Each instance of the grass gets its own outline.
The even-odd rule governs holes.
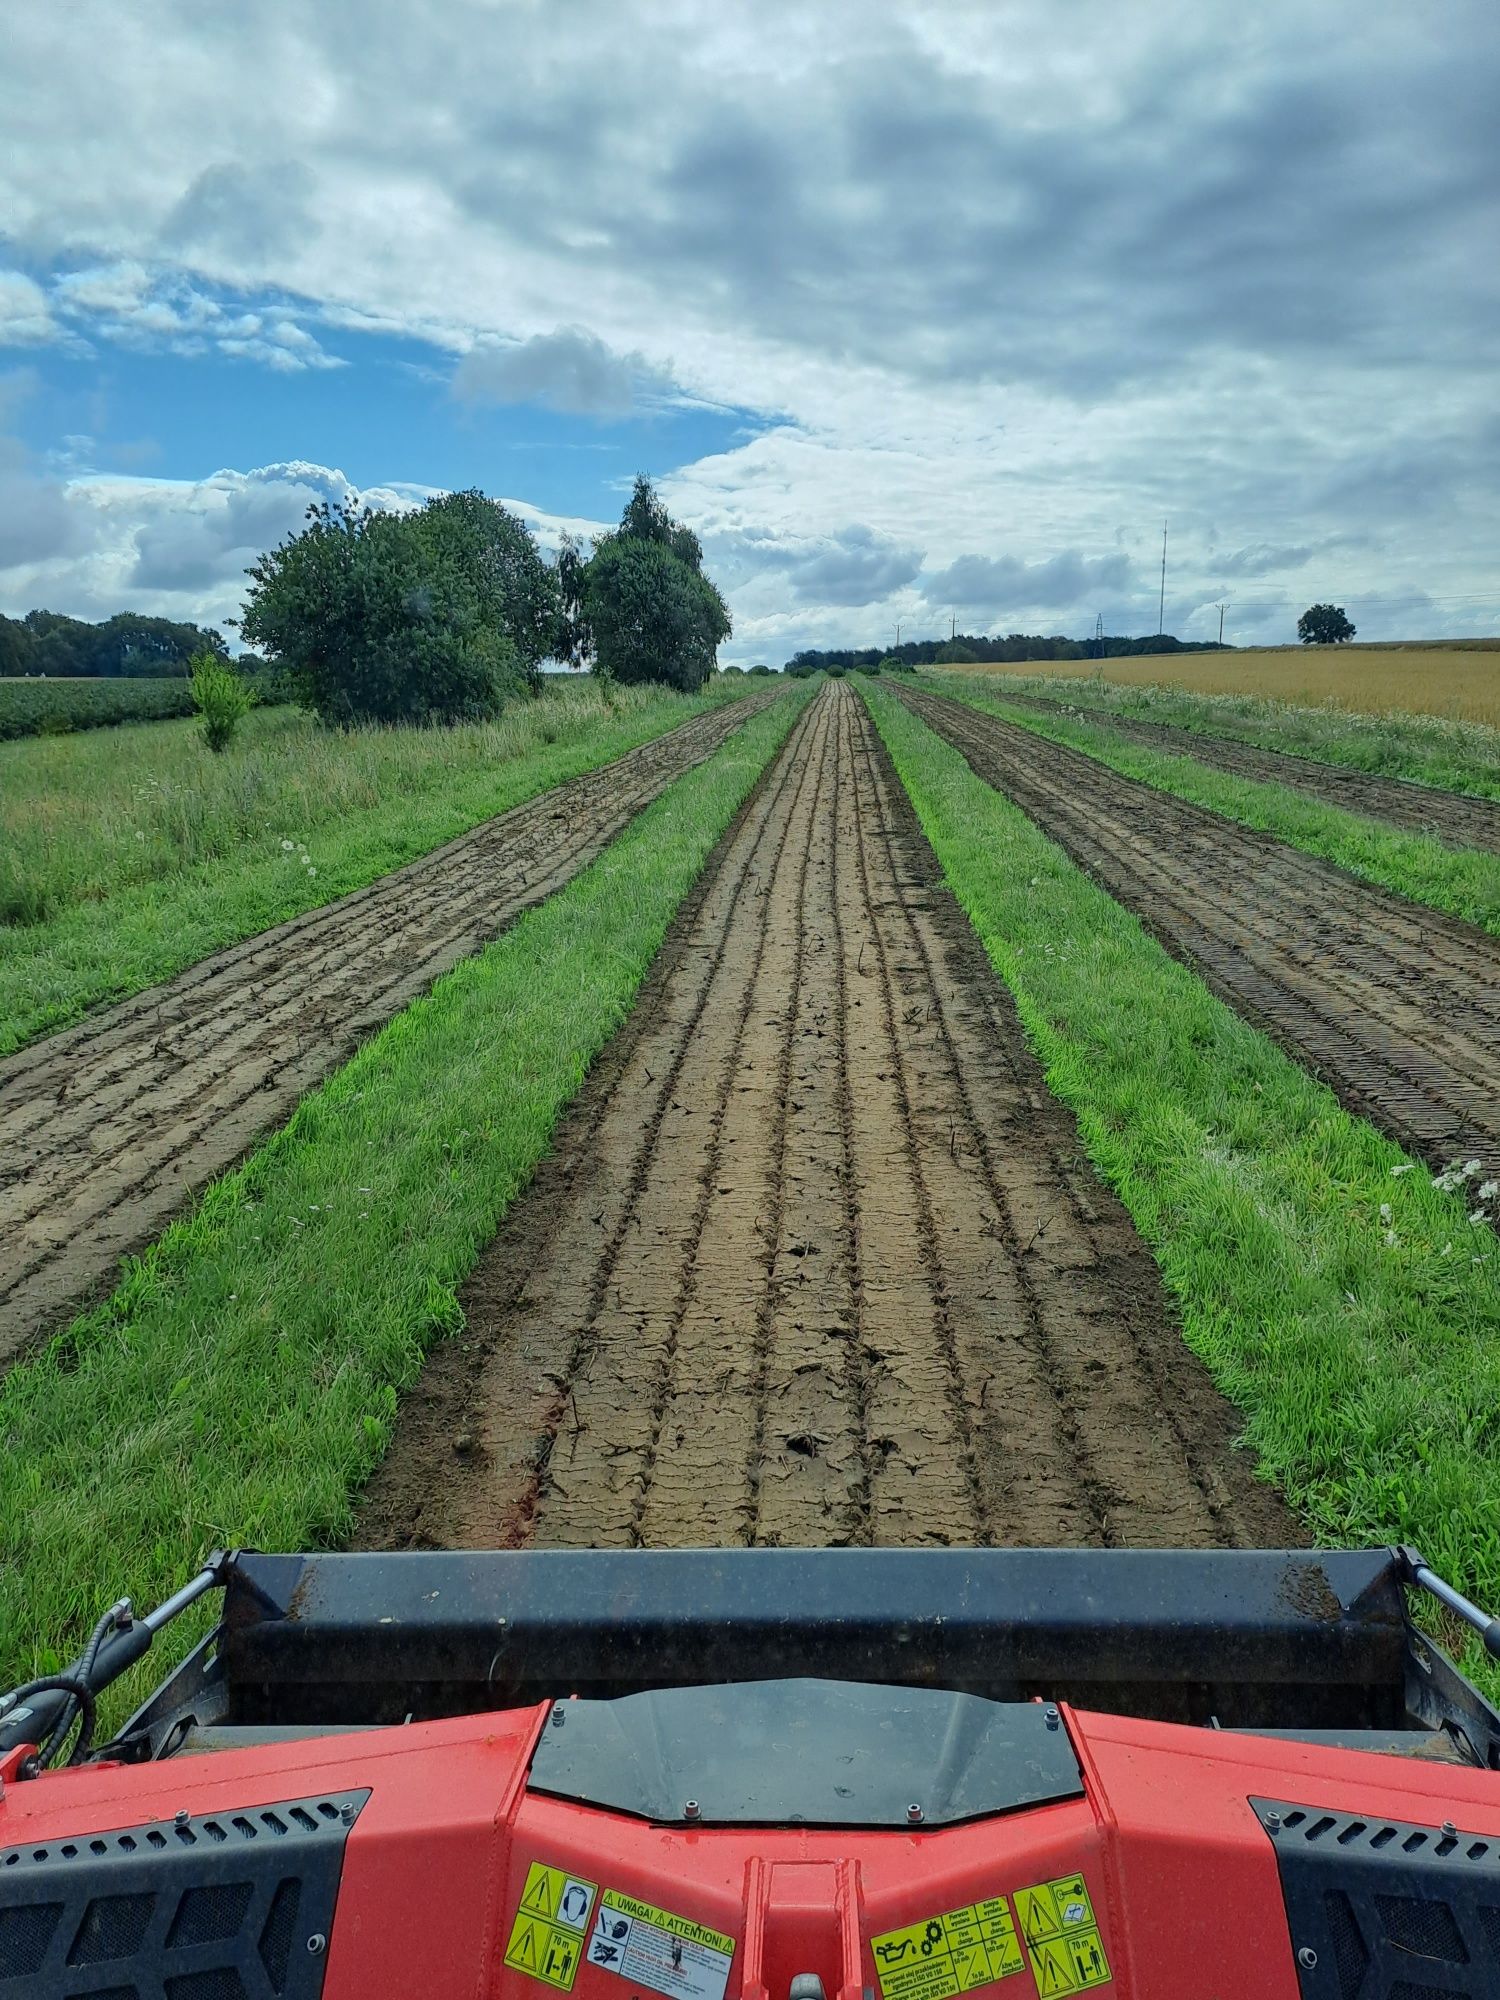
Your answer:
[[[1188,1343],[1240,1411],[1261,1468],[1333,1545],[1413,1541],[1440,1570],[1482,1603],[1500,1603],[1500,1250],[1488,1226],[1468,1222],[1468,1207],[1218,1000],[949,747],[877,683],[861,687],[948,878],[1015,1001],[1053,1090],[1074,1110],[1089,1158],[1120,1195],[1158,1261]]]
[[[140,1605],[157,1600],[187,1577],[212,1545],[300,1548],[337,1539],[351,1524],[351,1496],[383,1454],[399,1391],[415,1378],[430,1341],[460,1326],[456,1290],[531,1172],[594,1056],[623,1018],[681,900],[808,697],[802,689],[754,717],[709,760],[679,779],[582,875],[392,1022],[240,1169],[212,1186],[194,1213],[130,1266],[116,1294],[0,1382],[0,1687],[58,1662],[102,1608],[127,1588]]]
[[[1500,726],[1500,641],[1451,645],[1244,649],[1220,653],[1152,655],[1108,660],[1047,663],[1049,677],[1099,676],[1118,685],[1158,684],[1213,695],[1250,695],[1314,707],[1325,704],[1350,712],[1437,716],[1495,727]],[[951,669],[957,672],[1007,673],[1013,669],[1003,663]],[[1013,670],[1025,675],[1028,666],[1019,662]]]
[[[192,722],[146,725],[108,737],[40,738],[0,746],[0,1054],[180,971],[209,953],[346,894],[545,789],[614,758],[726,698],[720,690],[692,698],[660,690],[603,691],[587,682],[566,684],[487,723],[442,730],[390,729],[332,732],[294,710],[251,714],[226,754],[211,756]]]
[[[950,681],[942,690],[1049,741],[1077,749],[1115,771],[1258,830],[1341,867],[1379,887],[1471,923],[1500,937],[1500,854],[1451,847],[1434,837],[1412,834],[1323,803],[1289,787],[1240,778],[1172,752],[1158,751],[1120,739],[1107,727],[1077,717],[1044,715],[1018,708]]]
[[[186,678],[62,678],[0,678],[0,740],[189,715],[194,711],[190,683]]]
[[[1097,677],[1062,679],[1052,675],[1024,675],[1017,672],[989,689],[998,699],[1015,692],[1112,712],[1127,718],[1169,724],[1383,776],[1396,777],[1478,797],[1500,798],[1500,729],[1438,717],[1393,713],[1363,715],[1330,706],[1306,707],[1268,697],[1245,694],[1202,695],[1167,686],[1121,687]],[[982,670],[929,674],[927,678],[947,692],[962,693]]]

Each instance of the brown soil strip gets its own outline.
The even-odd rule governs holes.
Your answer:
[[[548,791],[351,895],[201,961],[182,974],[0,1063],[0,1363],[109,1281],[122,1256],[152,1239],[188,1199],[287,1117],[301,1097],[434,981],[572,878],[680,774],[703,760],[771,696],[755,696],[697,717],[610,764]]]
[[[632,1016],[584,1086],[532,1188],[513,1210],[464,1291],[468,1333],[441,1346],[402,1407],[391,1452],[367,1493],[355,1540],[361,1546],[976,1544],[1296,1545],[1302,1531],[1233,1443],[1238,1423],[1168,1318],[1156,1268],[1123,1210],[1085,1164],[1072,1116],[1048,1094],[1005,991],[943,879],[861,701],[834,683],[811,706],[729,832],[664,944]]]
[[[1416,782],[1373,774],[1215,736],[1183,727],[1123,717],[1106,710],[1074,708],[1056,700],[1005,693],[1000,698],[1019,708],[1058,715],[1074,713],[1133,742],[1162,752],[1184,755],[1238,777],[1283,785],[1310,795],[1324,803],[1457,846],[1500,853],[1500,802],[1446,792]]]
[[[1343,1102],[1438,1167],[1458,1157],[1478,1157],[1492,1174],[1500,1170],[1500,939],[1368,885],[1333,865],[1108,769],[1096,760],[950,699],[902,690],[902,699],[965,757],[977,775],[1004,793],[1222,998],[1336,1090]]]

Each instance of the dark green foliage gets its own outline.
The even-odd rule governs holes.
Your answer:
[[[767,664],[757,663],[748,668],[748,675],[758,677],[770,677],[772,670]]]
[[[1100,642],[1013,633],[1004,638],[964,635],[948,640],[905,641],[892,652],[871,648],[806,649],[794,655],[785,670],[800,678],[800,669],[810,673],[836,665],[857,670],[878,664],[884,672],[913,670],[930,665],[970,663],[1010,663],[1029,660],[1073,660],[1098,656],[1101,650]],[[1101,642],[1104,657],[1127,657],[1161,653],[1209,652],[1234,649],[1214,642],[1183,642],[1170,635],[1152,635],[1142,638],[1107,637]]]
[[[297,679],[302,699],[330,723],[424,723],[482,719],[498,712],[507,698],[535,684],[536,666],[557,633],[556,583],[535,554],[524,526],[477,491],[447,496],[407,515],[358,507],[311,507],[307,527],[254,564],[241,631]]]
[[[58,680],[36,679],[0,682],[0,740],[39,734],[53,734],[136,721],[160,720],[192,714],[194,706],[190,682],[186,678],[163,679]]]
[[[97,625],[39,608],[18,621],[0,615],[0,676],[95,677],[187,677],[191,657],[205,650],[227,658],[226,644],[217,629],[133,613],[119,613]]]
[[[1343,608],[1329,604],[1314,604],[1298,620],[1298,636],[1303,644],[1333,644],[1346,643],[1355,636],[1356,627],[1348,618]]]
[[[692,531],[672,519],[647,479],[639,476],[617,531],[599,538],[587,560],[570,540],[563,545],[558,568],[564,607],[562,654],[575,665],[590,665],[604,678],[627,683],[657,681],[691,692],[703,686],[715,669],[718,645],[732,632],[730,615],[719,592],[702,571],[702,548]]]

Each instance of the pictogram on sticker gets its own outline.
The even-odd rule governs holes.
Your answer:
[[[1080,1873],[1015,1891],[1016,1914],[1031,1957],[1033,1973],[1041,2000],[1057,2000],[1109,1983],[1112,1976],[1086,1884]]]
[[[571,1992],[584,1949],[585,1933],[598,1886],[541,1863],[531,1863],[521,1894],[503,1960],[507,1967],[564,1992]]]
[[[871,1938],[870,1945],[883,2000],[951,2000],[1023,1970],[1025,1961],[1007,1900],[998,1896]]]

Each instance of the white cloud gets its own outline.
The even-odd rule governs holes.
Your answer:
[[[58,337],[60,330],[53,319],[45,292],[35,281],[21,272],[0,269],[0,347],[25,346],[50,342]]]
[[[1492,359],[1500,296],[1493,120],[1500,52],[1484,0],[1450,0],[1439,36],[1411,9],[1267,0],[1253,11],[1080,0],[1063,14],[1048,0],[768,0],[751,11],[669,0],[577,5],[309,8],[290,0],[208,11],[174,0],[75,0],[69,33],[92,57],[64,76],[46,11],[22,8],[8,28],[0,202],[27,267],[76,267],[49,304],[26,279],[0,299],[19,340],[73,337],[221,351],[279,370],[330,365],[326,328],[401,332],[435,342],[465,393],[532,398],[607,418],[667,393],[758,412],[772,429],[671,476],[668,495],[735,575],[736,645],[763,651],[810,634],[879,639],[896,619],[940,617],[940,575],[967,559],[991,563],[991,616],[1102,611],[1110,625],[1153,629],[1152,547],[1171,518],[1168,621],[1205,633],[1216,594],[1237,590],[1242,630],[1287,630],[1308,591],[1415,605],[1435,632],[1483,622],[1500,512]]]

